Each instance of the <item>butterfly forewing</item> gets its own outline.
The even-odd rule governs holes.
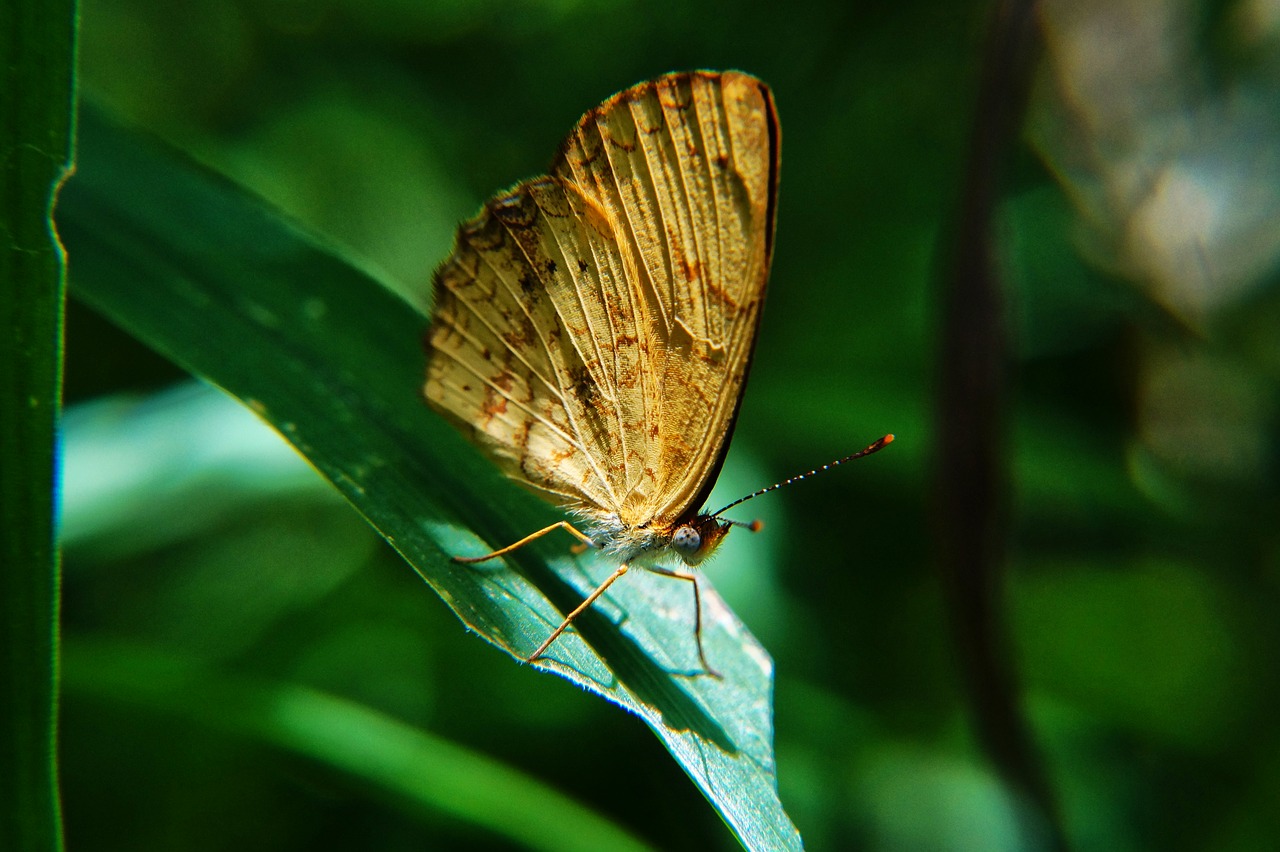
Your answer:
[[[625,526],[669,526],[698,508],[722,461],[750,359],[770,262],[778,161],[777,121],[768,89],[748,74],[696,72],[670,75],[621,92],[584,117],[564,144],[550,176],[529,181],[488,203],[478,218],[461,226],[453,255],[438,269],[426,396],[433,405],[461,424],[511,474],[572,508],[616,515]]]
[[[624,92],[585,116],[568,140],[552,172],[572,179],[616,221],[623,254],[632,256],[639,272],[634,282],[639,300],[650,306],[651,373],[648,463],[661,484],[659,500],[644,507],[644,519],[669,524],[690,512],[713,477],[727,442],[749,360],[767,277],[772,236],[778,150],[777,120],[767,88],[746,74],[693,74],[667,76]]]

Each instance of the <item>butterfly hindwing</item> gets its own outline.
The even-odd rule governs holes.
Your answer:
[[[616,264],[608,259],[609,236],[601,234],[601,223],[584,214],[588,203],[563,181],[549,178],[524,183],[489,202],[479,216],[460,227],[452,256],[437,270],[433,323],[427,339],[431,354],[426,391],[428,400],[462,426],[511,475],[570,504],[609,506],[616,501],[612,459],[621,453],[614,392],[593,335],[605,321],[607,292]]]

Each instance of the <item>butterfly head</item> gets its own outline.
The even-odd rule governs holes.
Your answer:
[[[731,526],[709,515],[699,515],[680,525],[672,532],[671,547],[687,565],[694,566],[700,564],[716,550]]]
[[[742,526],[756,532],[763,526],[758,520],[749,524],[721,519],[713,515],[700,514],[677,526],[672,533],[670,546],[687,565],[694,566],[699,565],[713,554],[729,531],[734,526]]]

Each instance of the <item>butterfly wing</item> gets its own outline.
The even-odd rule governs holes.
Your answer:
[[[745,74],[697,72],[662,77],[618,94],[584,117],[564,145],[550,176],[526,182],[490,201],[478,217],[460,227],[452,255],[437,269],[426,396],[512,475],[569,507],[616,515],[625,526],[670,525],[703,501],[723,458],[746,376],[771,256],[778,145],[776,115],[766,86]]]
[[[654,479],[623,516],[630,522],[670,526],[696,513],[708,495],[723,460],[748,370],[771,260],[779,163],[779,128],[772,97],[763,82],[742,73],[691,72],[664,76],[621,93],[584,117],[567,140],[551,172],[571,180],[614,224],[621,255],[638,271],[632,282],[648,355],[642,360],[646,436],[644,468]]]
[[[477,218],[460,226],[452,255],[436,271],[433,321],[427,339],[430,356],[425,394],[429,402],[474,439],[508,473],[570,508],[594,507],[614,511],[622,504],[619,460],[627,456],[627,432],[621,425],[628,403],[618,391],[615,364],[605,365],[613,328],[634,328],[637,322],[628,304],[627,276],[609,225],[577,189],[557,178],[546,177],[524,183],[490,201]]]

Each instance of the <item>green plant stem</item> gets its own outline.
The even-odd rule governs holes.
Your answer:
[[[62,847],[56,760],[57,701],[56,696],[59,565],[54,516],[56,426],[60,411],[65,263],[50,220],[53,201],[71,163],[75,53],[75,6],[73,0],[15,0],[0,6],[0,161],[0,230],[5,240],[0,252],[0,462],[0,621],[3,625],[0,660],[0,848],[8,850],[56,850]]]

